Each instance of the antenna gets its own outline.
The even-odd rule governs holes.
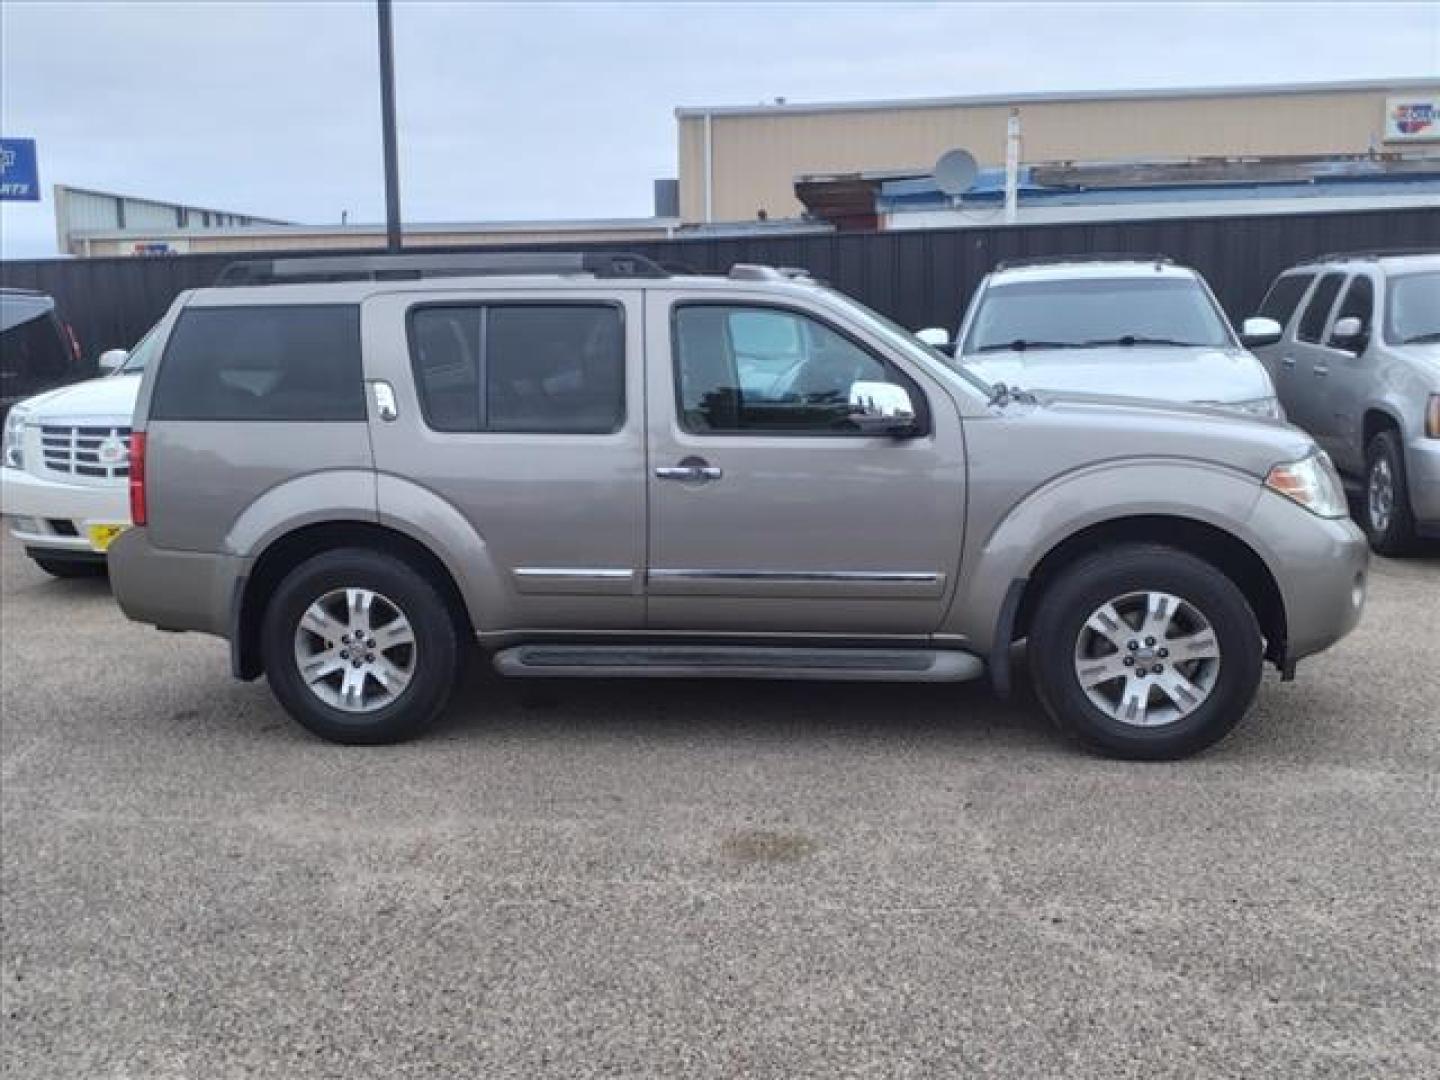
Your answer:
[[[933,177],[938,188],[942,193],[949,195],[959,195],[970,189],[974,184],[978,174],[978,165],[972,154],[965,150],[956,148],[946,152],[937,161],[933,170]]]

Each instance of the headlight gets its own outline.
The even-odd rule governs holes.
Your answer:
[[[3,435],[3,449],[0,449],[0,459],[5,467],[23,468],[23,440],[24,426],[29,412],[19,407],[13,407],[5,419]]]
[[[1277,398],[1273,397],[1266,397],[1250,400],[1226,403],[1223,407],[1249,415],[1283,420],[1286,416]]]
[[[1267,487],[1292,500],[1319,516],[1327,518],[1341,518],[1347,516],[1348,508],[1342,482],[1328,455],[1318,449],[1307,457],[1296,462],[1277,465],[1271,469],[1265,481]]]

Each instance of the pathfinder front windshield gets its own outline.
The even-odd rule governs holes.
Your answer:
[[[1024,348],[1078,348],[1133,344],[1224,347],[1233,343],[1222,315],[1201,285],[1190,277],[1149,277],[1077,278],[992,285],[987,289],[963,350],[965,354]]]

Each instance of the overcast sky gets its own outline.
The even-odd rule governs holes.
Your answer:
[[[395,21],[403,212],[410,221],[643,216],[651,211],[651,179],[676,173],[675,106],[747,103],[780,97],[800,101],[1430,76],[1440,74],[1440,3],[1055,5],[594,3],[573,5],[400,2]],[[37,139],[45,204],[0,204],[0,253],[14,258],[55,252],[49,186],[59,182],[307,222],[383,219],[374,4],[369,2],[87,3],[2,0],[0,15],[0,133]]]

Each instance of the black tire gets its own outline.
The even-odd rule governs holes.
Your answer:
[[[271,597],[262,620],[262,648],[267,679],[275,695],[291,716],[313,733],[331,742],[356,745],[388,744],[409,739],[422,734],[445,708],[458,681],[462,645],[457,624],[440,590],[411,565],[390,555],[362,547],[323,552],[296,567],[283,579]],[[389,601],[408,619],[414,638],[413,669],[408,683],[389,703],[368,712],[352,712],[324,702],[305,684],[296,657],[296,635],[301,619],[311,605],[332,590],[349,588],[368,589]]]
[[[1213,744],[1230,732],[1248,710],[1258,689],[1263,667],[1263,639],[1254,612],[1237,586],[1218,568],[1178,549],[1138,543],[1091,555],[1068,568],[1050,584],[1043,595],[1029,635],[1028,662],[1040,702],[1060,729],[1090,748],[1112,756],[1141,761],[1183,758]],[[1213,686],[1198,708],[1169,722],[1146,727],[1125,723],[1098,707],[1080,684],[1076,656],[1082,630],[1094,612],[1119,597],[1153,590],[1179,598],[1204,617],[1214,631],[1220,654]],[[1156,692],[1154,696],[1164,705],[1168,700]]]
[[[1417,542],[1414,517],[1411,509],[1403,449],[1398,433],[1393,430],[1384,430],[1373,436],[1366,448],[1366,468],[1364,490],[1362,497],[1362,524],[1373,550],[1384,556],[1403,556],[1414,552]],[[1387,517],[1377,520],[1371,489],[1382,468],[1389,472],[1391,497],[1391,510]]]
[[[41,570],[54,577],[62,579],[90,579],[104,577],[107,573],[107,564],[100,560],[82,560],[36,556],[32,556],[33,561]]]

